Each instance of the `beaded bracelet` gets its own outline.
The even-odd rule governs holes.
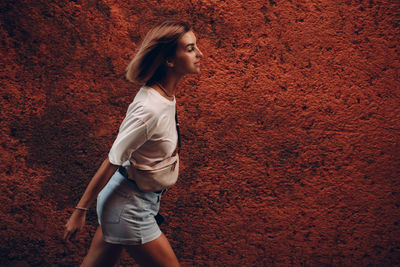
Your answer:
[[[84,211],[88,211],[88,208],[85,208],[76,206],[75,209],[81,210]]]

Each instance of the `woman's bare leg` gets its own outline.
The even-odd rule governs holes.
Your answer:
[[[176,267],[180,266],[177,258],[169,242],[163,233],[162,233],[160,237],[150,242],[146,243],[142,245],[134,246],[125,246],[127,251],[134,259],[140,266],[151,266]]]
[[[112,244],[104,242],[102,231],[100,225],[97,229],[88,252],[81,265],[81,267],[104,266],[114,266],[118,260],[120,256],[122,249],[121,245]]]

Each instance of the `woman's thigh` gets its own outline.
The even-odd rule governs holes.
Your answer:
[[[142,245],[129,246],[125,246],[127,251],[134,259],[140,266],[166,266],[170,267],[174,266],[180,266],[177,258],[168,240],[162,232],[160,237],[150,242],[146,243]]]
[[[123,246],[119,245],[107,243],[104,241],[102,231],[100,225],[96,231],[89,249],[88,253],[84,259],[82,263],[81,267],[96,266],[114,266],[118,260],[120,256]]]

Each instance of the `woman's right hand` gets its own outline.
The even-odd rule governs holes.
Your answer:
[[[98,170],[90,182],[77,206],[82,207],[89,207],[99,193],[119,167],[118,165],[114,165],[110,163],[108,157],[103,161],[103,162]],[[84,226],[85,224],[86,211],[80,207],[79,209],[75,209],[65,226],[66,228],[64,234],[64,240],[67,241],[74,237]]]
[[[85,224],[86,212],[87,211],[76,209],[75,209],[65,226],[66,228],[64,234],[64,240],[67,241],[74,237],[77,233],[81,231]]]

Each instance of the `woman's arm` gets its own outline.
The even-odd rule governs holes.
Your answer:
[[[102,164],[96,173],[91,180],[84,193],[81,199],[77,205],[81,209],[75,209],[65,226],[66,228],[64,235],[64,240],[68,240],[74,235],[82,229],[85,223],[86,211],[85,209],[88,209],[99,193],[115,172],[119,166],[111,164],[107,158]]]

